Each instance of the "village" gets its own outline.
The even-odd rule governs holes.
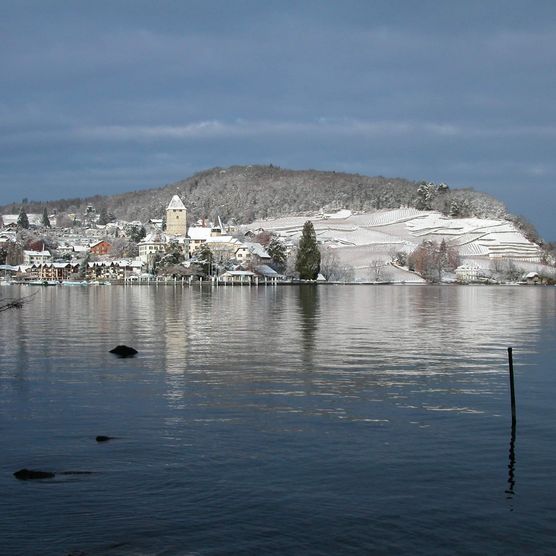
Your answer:
[[[0,284],[62,285],[171,284],[213,283],[227,285],[289,284],[299,282],[296,252],[304,223],[310,218],[319,252],[318,269],[312,279],[324,283],[400,283],[404,284],[447,283],[554,283],[554,266],[544,258],[540,247],[526,239],[507,221],[444,218],[436,213],[407,208],[366,214],[353,214],[347,209],[331,214],[321,212],[311,216],[270,219],[239,226],[201,220],[189,224],[187,209],[179,195],[173,195],[166,207],[163,218],[151,218],[147,222],[118,220],[103,207],[99,210],[90,204],[84,214],[73,214],[70,226],[66,215],[32,213],[4,214],[0,221]]]
[[[148,223],[117,221],[105,222],[101,214],[97,214],[94,206],[89,206],[83,218],[90,226],[65,228],[56,226],[56,215],[25,214],[23,227],[34,232],[35,239],[28,241],[26,247],[17,249],[18,230],[22,227],[22,215],[3,215],[0,233],[0,247],[4,259],[0,265],[2,283],[21,283],[41,285],[81,285],[136,284],[174,282],[189,283],[206,280],[228,283],[276,283],[286,279],[278,270],[285,268],[287,254],[293,244],[274,242],[274,259],[254,233],[239,234],[235,229],[219,224],[200,222],[193,226],[187,226],[187,209],[179,197],[174,195],[167,207],[165,217],[161,219],[150,219]]]
[[[188,226],[186,208],[179,196],[174,195],[167,206],[164,219],[150,219],[147,223],[118,221],[105,222],[106,218],[91,205],[81,219],[87,226],[58,227],[55,214],[25,214],[22,227],[22,215],[3,215],[0,233],[0,249],[4,256],[0,269],[3,283],[21,283],[41,285],[81,285],[136,284],[176,282],[186,283],[207,280],[229,283],[253,284],[281,282],[287,280],[280,270],[285,270],[286,259],[293,243],[274,241],[271,245],[269,233],[258,238],[253,232],[241,233],[232,227],[224,227],[222,223],[206,223],[202,221]],[[23,249],[17,245],[18,233],[23,227],[34,234]]]

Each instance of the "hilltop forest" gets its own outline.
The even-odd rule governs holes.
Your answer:
[[[146,221],[150,218],[161,218],[172,195],[178,194],[187,206],[191,223],[202,218],[213,221],[219,217],[225,222],[240,224],[263,218],[346,208],[355,211],[369,211],[407,206],[423,210],[436,210],[453,217],[509,218],[515,221],[531,239],[536,239],[533,227],[515,217],[509,216],[503,203],[486,194],[469,189],[451,189],[447,185],[424,182],[414,182],[399,178],[371,177],[355,174],[309,170],[288,170],[273,166],[260,166],[254,165],[211,169],[197,173],[187,179],[158,188],[134,191],[110,196],[99,196],[42,202],[25,201],[26,212],[41,212],[46,206],[49,213],[55,209],[62,213],[83,213],[88,205],[93,205],[97,211],[104,209],[118,219]],[[11,204],[0,208],[1,213],[18,213],[21,204]]]

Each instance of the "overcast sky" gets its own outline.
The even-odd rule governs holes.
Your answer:
[[[0,203],[113,193],[166,184],[210,167],[253,163],[272,164],[294,169],[313,168],[445,182],[454,187],[472,187],[492,194],[504,201],[512,212],[527,216],[546,239],[556,239],[556,220],[551,216],[556,205],[556,2],[415,0],[306,1],[300,0],[98,1],[0,0]]]

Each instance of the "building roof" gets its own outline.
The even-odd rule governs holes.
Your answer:
[[[270,259],[270,255],[268,253],[260,243],[254,242],[244,242],[244,246],[248,248],[251,253],[257,256],[262,259],[267,258],[265,259]]]
[[[34,256],[51,257],[51,253],[47,250],[40,251],[28,250],[24,250],[24,255],[29,256]]]
[[[167,208],[167,210],[172,209],[187,210],[185,206],[178,195],[174,195],[171,200]]]
[[[268,278],[282,278],[283,276],[267,265],[259,265],[255,267],[255,269],[256,273],[260,274],[265,277]]]
[[[161,244],[166,243],[166,236],[159,231],[155,231],[150,233],[144,238],[140,241],[138,245],[153,244]]]
[[[222,236],[212,236],[206,239],[208,244],[223,244],[230,247],[240,247],[241,243],[238,239],[228,235]]]
[[[235,271],[227,271],[221,275],[224,276],[249,276],[254,277],[257,275],[256,274],[250,271],[245,271],[237,270]]]
[[[106,244],[110,246],[111,244],[105,240],[100,240],[95,243],[91,245],[90,244],[90,249],[91,249],[98,246],[102,244]]]
[[[208,227],[190,226],[188,230],[188,237],[193,240],[208,240],[211,236],[211,228]]]

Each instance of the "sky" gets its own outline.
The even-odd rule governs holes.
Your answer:
[[[111,194],[172,183],[207,168],[240,164],[271,164],[285,168],[332,170],[448,183],[451,187],[470,187],[492,194],[535,225],[546,240],[556,240],[556,219],[551,215],[556,204],[556,1],[350,0],[255,0],[110,1],[0,0],[0,203]]]

